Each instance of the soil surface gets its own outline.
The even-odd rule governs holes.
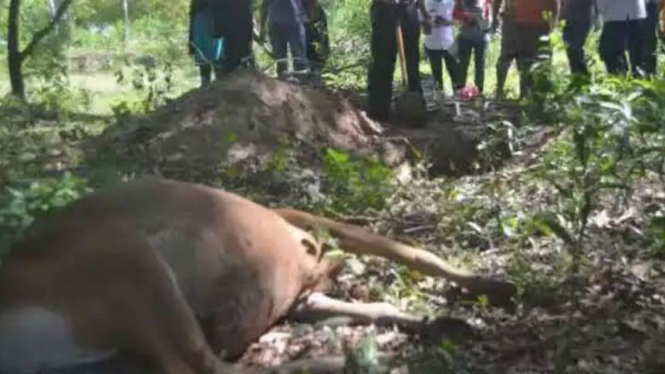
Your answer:
[[[478,143],[496,130],[487,124],[503,121],[516,122],[519,113],[515,105],[480,101],[466,102],[439,99],[440,111],[430,112],[427,127],[416,129],[379,124],[371,120],[346,96],[323,89],[316,89],[276,80],[255,72],[242,71],[231,75],[206,88],[191,91],[153,112],[112,127],[89,148],[96,157],[109,151],[113,151],[116,162],[124,159],[126,167],[134,171],[158,173],[168,177],[190,180],[206,181],[223,167],[255,165],[269,161],[279,149],[288,144],[299,148],[301,161],[316,166],[321,149],[332,148],[358,155],[377,155],[391,167],[415,163],[425,156],[430,165],[431,175],[467,173],[477,169],[477,164],[485,162],[477,150]]]

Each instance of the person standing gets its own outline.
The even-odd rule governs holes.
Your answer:
[[[647,17],[642,22],[642,36],[644,41],[643,48],[644,48],[642,66],[645,76],[654,77],[657,72],[658,39],[660,32],[659,24],[661,1],[657,0],[647,0],[646,3]]]
[[[546,41],[552,26],[558,19],[560,7],[560,0],[505,0],[505,8],[500,12],[504,0],[495,0],[493,4],[493,29],[498,28],[499,20],[497,15],[501,14],[503,23],[502,32],[501,50],[497,65],[497,87],[496,94],[497,98],[502,98],[509,68],[513,60],[517,60],[517,66],[520,73],[520,97],[524,97],[529,93],[531,86],[531,68],[539,57],[549,58],[551,54]],[[550,18],[546,17],[547,12]]]
[[[484,91],[486,51],[489,40],[489,33],[491,29],[491,23],[490,19],[491,9],[491,0],[456,0],[455,18],[461,22],[460,32],[458,42],[458,46],[460,73],[460,84],[465,87],[472,54],[474,55],[475,73],[475,83],[481,95]]]
[[[254,67],[254,62],[252,49],[253,35],[253,0],[211,0],[211,6],[213,9],[213,13],[217,15],[215,18],[216,24],[214,36],[219,37],[224,39],[224,50],[223,69],[224,73],[229,73],[240,67],[246,67],[250,68]]]
[[[261,39],[265,39],[265,27],[267,22],[268,31],[274,56],[277,61],[277,76],[283,79],[288,69],[288,51],[290,50],[292,60],[293,70],[298,72],[307,70],[306,41],[305,28],[306,14],[302,0],[263,0],[260,22]]]
[[[458,63],[456,59],[452,54],[450,50],[454,43],[453,15],[455,4],[455,0],[426,0],[425,4],[432,21],[431,27],[425,31],[426,35],[424,41],[426,52],[428,56],[432,72],[438,88],[441,92],[445,92],[443,76],[443,62],[445,62],[446,67],[452,86],[452,93],[463,87],[459,84]]]
[[[598,10],[604,21],[599,47],[600,56],[606,66],[608,73],[615,75],[625,75],[631,72],[633,76],[639,77],[644,55],[644,43],[642,23],[647,17],[646,0],[598,0]],[[625,55],[628,54],[629,60]]]
[[[562,9],[562,17],[565,21],[565,25],[563,31],[563,38],[566,44],[566,50],[570,68],[572,74],[580,76],[588,76],[589,74],[584,47],[592,26],[594,16],[595,0],[563,0]]]
[[[429,25],[430,17],[424,5],[424,0],[372,0],[370,11],[371,23],[371,60],[368,75],[368,117],[378,121],[389,121],[393,87],[393,77],[398,49],[397,30],[399,25],[404,43],[409,92],[418,92],[422,96],[419,68],[420,55],[419,50],[420,29],[419,10],[423,16],[425,25]]]
[[[207,86],[211,81],[214,69],[216,78],[222,75],[220,71],[223,52],[223,39],[214,37],[215,31],[215,15],[213,9],[210,5],[210,0],[191,0],[189,15],[190,19],[189,26],[189,53],[194,59],[200,70],[201,86]]]

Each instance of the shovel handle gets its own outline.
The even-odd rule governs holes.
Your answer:
[[[405,87],[408,87],[408,81],[405,51],[403,35],[401,26],[398,23],[396,30],[396,37],[398,48],[399,55],[402,80]]]

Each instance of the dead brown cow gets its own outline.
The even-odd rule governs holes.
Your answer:
[[[293,210],[271,210],[231,193],[199,185],[163,180],[146,180],[124,184],[107,191],[91,194],[57,213],[32,229],[26,238],[16,246],[0,267],[0,373],[30,374],[67,367],[71,374],[77,368],[102,362],[117,362],[123,374],[130,367],[152,367],[155,372],[172,374],[193,373],[229,373],[232,368],[218,359],[235,357],[277,321],[299,306],[300,313],[330,311],[353,317],[362,322],[420,323],[420,319],[396,311],[390,312],[330,300],[315,292],[330,276],[336,266],[323,258],[321,244],[304,229],[316,226],[326,229],[340,240],[341,247],[352,252],[382,256],[412,267],[430,275],[446,277],[474,291],[504,298],[515,292],[512,285],[482,278],[453,269],[433,254],[395,242],[357,227],[339,223]]]

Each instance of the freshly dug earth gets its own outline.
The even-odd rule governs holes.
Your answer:
[[[266,161],[287,141],[300,145],[303,156],[309,158],[319,150],[329,147],[357,154],[378,153],[384,161],[393,166],[405,161],[407,157],[406,146],[379,140],[382,128],[356,109],[344,97],[328,92],[315,90],[279,81],[254,72],[244,71],[233,74],[208,88],[193,90],[147,116],[133,119],[126,125],[113,127],[100,138],[102,145],[95,143],[93,151],[99,156],[99,149],[110,150],[130,166],[172,177],[195,181],[218,170],[222,166],[253,164]]]
[[[436,103],[440,109],[430,115],[427,127],[422,129],[398,127],[387,130],[383,135],[406,138],[413,147],[426,158],[429,163],[428,171],[431,176],[450,175],[464,175],[483,170],[490,166],[497,166],[510,157],[509,141],[504,124],[508,123],[517,127],[519,120],[519,107],[516,103],[505,101],[501,102],[487,101],[481,99],[465,101],[454,98],[447,98],[441,103]],[[487,144],[482,151],[478,148],[481,143]]]
[[[285,144],[295,145],[299,160],[305,165],[316,166],[321,150],[329,147],[359,155],[378,155],[382,161],[392,167],[404,166],[417,159],[417,155],[424,154],[431,160],[433,175],[468,171],[478,158],[477,145],[488,134],[484,111],[473,116],[473,121],[445,110],[430,119],[428,127],[423,129],[386,129],[369,119],[344,96],[328,91],[309,88],[283,82],[252,71],[240,71],[204,89],[196,89],[145,116],[131,119],[129,123],[112,127],[88,146],[88,154],[97,160],[112,153],[113,163],[125,172],[154,173],[169,177],[193,181],[206,181],[231,165],[237,170],[264,164]],[[465,109],[458,113],[470,112]]]

